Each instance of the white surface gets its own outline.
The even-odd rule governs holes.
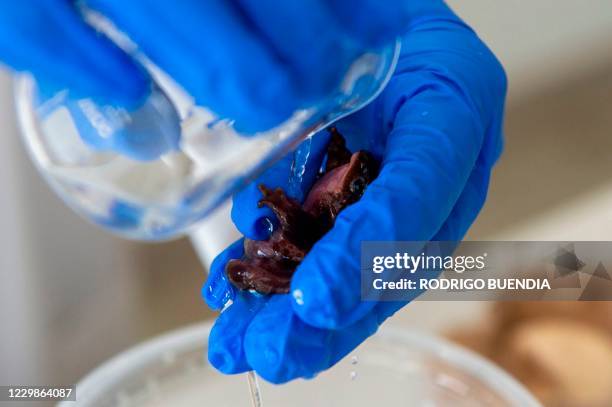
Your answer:
[[[15,136],[16,130],[14,126],[11,94],[7,90],[11,87],[8,76],[0,75],[0,106],[5,106],[0,111],[0,121],[2,128],[0,155],[0,185],[2,189],[0,196],[0,323],[3,328],[2,340],[0,344],[0,383],[5,384],[36,377],[35,367],[37,358],[35,340],[40,331],[35,304],[30,297],[32,280],[32,261],[29,230],[31,223],[28,213],[28,205],[24,205],[27,187],[23,184],[28,178],[20,171],[23,167],[20,156],[14,153],[18,146],[19,141]],[[11,369],[3,369],[2,366],[11,366]]]
[[[523,97],[532,92],[538,92],[544,87],[550,87],[580,72],[604,61],[610,62],[612,58],[611,50],[612,26],[612,1],[607,0],[447,0],[451,7],[469,24],[473,27],[499,58],[507,71],[510,81],[510,93]]]
[[[558,241],[612,241],[612,185],[606,185],[602,188],[567,202],[560,206],[555,208],[544,215],[534,219],[526,219],[513,227],[502,231],[490,237],[491,240]]]
[[[12,80],[6,71],[0,71],[0,121],[2,128],[0,151],[0,274],[0,324],[5,334],[0,341],[0,383],[44,383],[58,377],[63,381],[70,368],[74,369],[76,358],[72,358],[65,371],[57,372],[51,362],[58,353],[66,356],[87,354],[87,358],[96,357],[102,346],[91,347],[121,313],[124,320],[135,310],[140,300],[136,274],[132,272],[134,268],[124,242],[84,221],[58,199],[35,171],[22,146],[16,123],[12,91]],[[105,343],[113,343],[123,332],[106,338]]]

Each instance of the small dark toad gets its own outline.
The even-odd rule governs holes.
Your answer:
[[[344,208],[360,199],[366,188],[378,174],[379,165],[375,158],[367,151],[359,151],[351,154],[346,147],[344,137],[333,127],[329,129],[331,137],[327,150],[327,160],[324,170],[309,192],[303,204],[287,196],[283,190],[279,188],[272,190],[263,185],[258,186],[264,197],[258,202],[260,207],[265,205],[271,208],[278,220],[278,226],[266,241],[244,240],[244,257],[232,260],[226,265],[226,274],[234,286],[244,290],[253,290],[262,294],[288,293],[293,272],[314,244],[332,228],[336,217]]]

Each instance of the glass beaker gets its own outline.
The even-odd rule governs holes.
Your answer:
[[[208,109],[197,105],[166,76],[137,51],[136,47],[119,33],[102,17],[89,13],[88,20],[134,56],[151,74],[154,84],[151,94],[143,106],[133,112],[113,106],[102,106],[89,99],[74,99],[67,89],[50,97],[41,96],[35,80],[25,73],[16,78],[16,105],[24,141],[33,160],[41,174],[64,201],[84,217],[126,237],[145,240],[166,239],[185,232],[192,225],[202,219],[227,198],[315,132],[365,105],[377,95],[387,82],[394,68],[399,51],[399,42],[366,51],[353,62],[335,92],[319,105],[296,111],[287,121],[272,129],[247,137],[236,132],[230,121],[220,120]],[[137,145],[142,156],[133,156],[117,153],[117,143],[121,146]]]

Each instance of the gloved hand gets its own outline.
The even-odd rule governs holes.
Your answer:
[[[376,0],[298,0],[286,1],[264,0],[183,0],[175,3],[162,0],[83,0],[82,4],[107,16],[118,28],[129,36],[152,61],[184,87],[198,103],[209,108],[221,117],[234,119],[237,130],[248,132],[268,129],[284,120],[298,107],[310,105],[327,95],[337,84],[355,56],[365,48],[393,38],[407,23],[409,16],[408,1],[392,2],[381,8]],[[84,22],[73,0],[0,0],[0,60],[17,70],[30,70],[47,90],[57,90],[67,87],[76,95],[92,97],[100,102],[135,107],[147,96],[150,87],[148,78],[136,63],[106,38],[99,35]]]
[[[491,169],[502,149],[502,124],[506,79],[501,65],[475,34],[440,1],[414,0],[410,3],[411,21],[403,37],[401,57],[393,78],[378,99],[365,109],[337,124],[350,143],[358,139],[369,139],[369,149],[382,157],[382,168],[379,176],[367,189],[360,201],[348,207],[338,216],[334,228],[316,243],[296,271],[291,284],[291,294],[267,296],[235,291],[223,275],[227,260],[242,256],[242,241],[237,242],[216,258],[202,294],[212,308],[221,308],[229,298],[234,301],[217,319],[209,338],[209,361],[224,373],[237,373],[252,369],[270,382],[281,383],[299,377],[310,377],[330,367],[377,330],[378,326],[406,302],[360,302],[360,242],[367,240],[379,241],[408,240],[412,241],[461,240],[485,201]],[[260,195],[255,186],[259,183],[287,188],[291,159],[287,157],[252,186],[235,197],[232,215],[234,223],[248,238],[264,237],[269,212],[256,206]],[[310,187],[317,164],[306,171],[301,191],[291,192],[297,197]],[[318,135],[312,140],[314,157],[320,157],[325,135]]]

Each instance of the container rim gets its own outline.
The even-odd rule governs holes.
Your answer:
[[[77,384],[77,397],[79,397],[79,405],[84,405],[106,394],[108,390],[134,375],[145,367],[160,360],[166,352],[182,353],[207,346],[209,332],[213,325],[210,321],[191,325],[171,331],[140,343],[116,355],[100,365],[85,376]],[[395,327],[383,327],[374,336],[380,339],[408,345],[425,350],[444,361],[456,366],[489,386],[498,393],[524,407],[537,407],[542,406],[517,380],[491,362],[469,350],[426,332]],[[69,407],[71,402],[60,402],[57,407]]]

